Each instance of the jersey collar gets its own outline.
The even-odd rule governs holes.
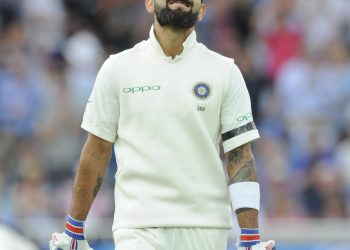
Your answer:
[[[179,61],[185,57],[194,46],[197,42],[197,36],[195,31],[193,30],[189,36],[187,38],[183,44],[184,49],[180,55],[177,55],[173,60],[171,56],[166,56],[157,39],[154,32],[154,26],[152,25],[149,36],[149,40],[152,46],[156,49],[158,53],[160,53],[165,60],[171,63],[174,63]]]

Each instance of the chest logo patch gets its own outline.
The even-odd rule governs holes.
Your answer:
[[[195,97],[196,97],[201,100],[206,100],[210,97],[211,93],[211,89],[209,85],[210,84],[208,84],[204,82],[198,82],[194,84],[192,91]]]

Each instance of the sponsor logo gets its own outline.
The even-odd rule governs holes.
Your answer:
[[[236,120],[239,122],[249,121],[252,120],[252,113],[250,112],[248,113],[237,117]]]
[[[211,94],[211,90],[210,85],[204,82],[199,82],[194,84],[192,91],[195,97],[196,97],[201,100],[205,100],[209,98]]]
[[[129,87],[123,88],[123,93],[128,94],[145,93],[145,92],[154,91],[158,91],[162,88],[158,85],[149,86],[145,85],[147,86],[141,86]]]

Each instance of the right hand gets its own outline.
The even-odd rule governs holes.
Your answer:
[[[80,240],[74,239],[68,236],[67,234],[63,233],[52,233],[52,238],[49,243],[50,247],[50,250],[93,250],[95,249],[91,248],[86,240]]]
[[[238,247],[238,250],[276,250],[275,246],[275,242],[272,240],[270,240],[266,242],[260,242],[259,244],[251,246],[252,247]]]

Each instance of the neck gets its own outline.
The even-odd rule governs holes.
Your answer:
[[[174,58],[182,53],[183,49],[184,49],[183,44],[189,35],[190,35],[194,28],[193,27],[188,29],[178,29],[170,27],[162,27],[156,20],[154,24],[154,29],[155,35],[158,41],[166,56],[170,56]]]

